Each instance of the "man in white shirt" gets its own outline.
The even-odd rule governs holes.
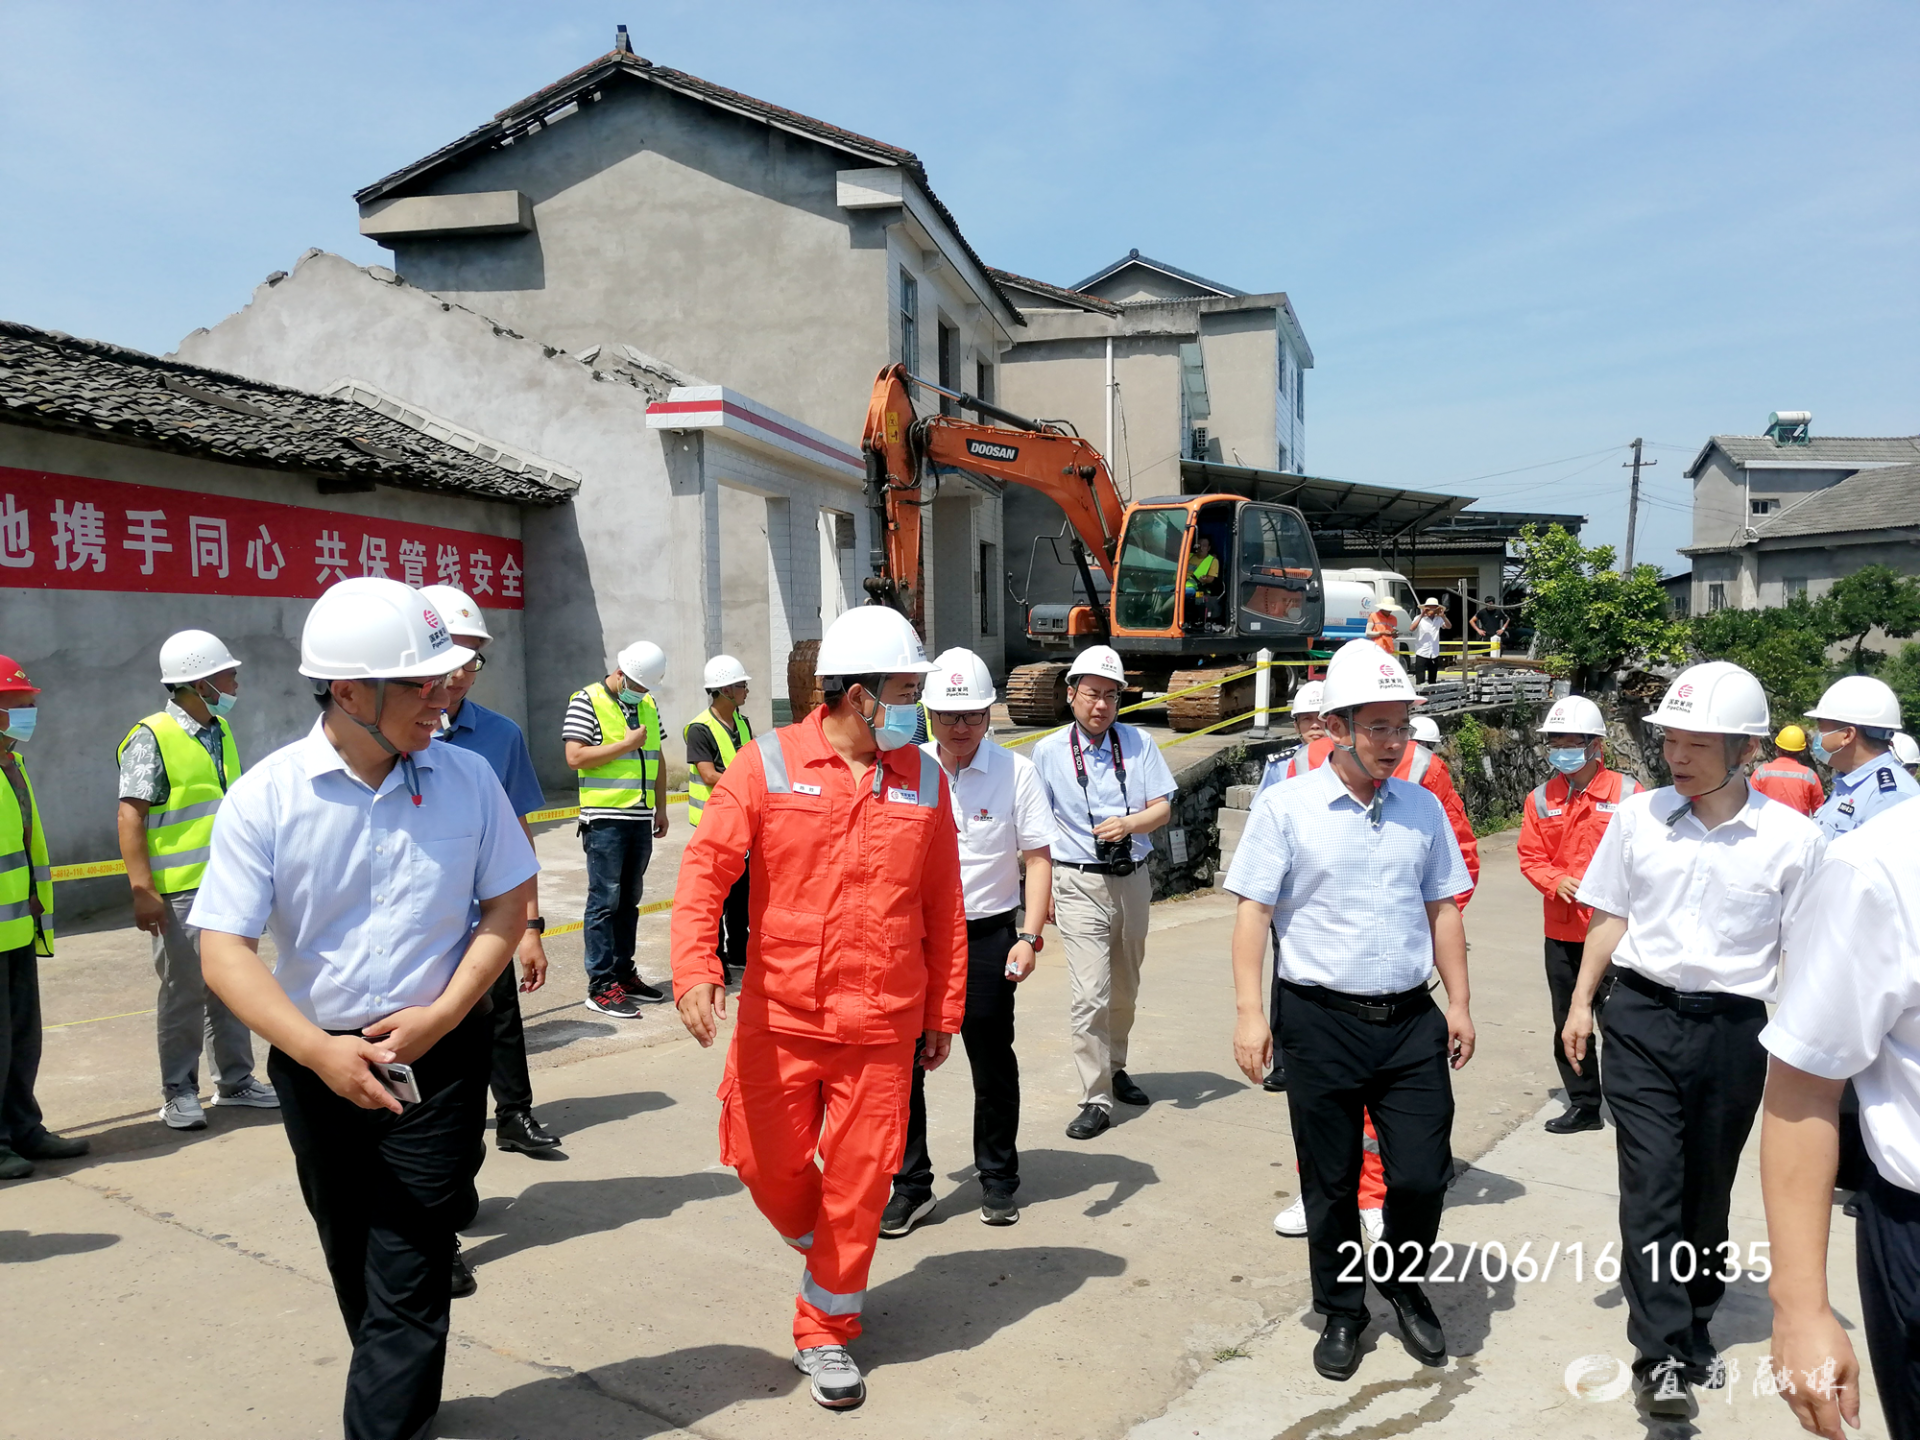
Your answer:
[[[1115,722],[1126,680],[1122,659],[1110,646],[1093,646],[1078,655],[1067,673],[1074,723],[1036,742],[1032,760],[1047,791],[1055,822],[1052,910],[1069,968],[1073,1054],[1083,1094],[1080,1112],[1065,1128],[1069,1139],[1088,1140],[1109,1129],[1113,1102],[1145,1106],[1151,1099],[1125,1072],[1149,920],[1151,881],[1146,862],[1152,847],[1147,834],[1168,823],[1175,783],[1157,744],[1136,727]]]
[[[1664,728],[1663,754],[1675,784],[1622,799],[1586,870],[1575,899],[1593,912],[1563,1034],[1563,1050],[1578,1072],[1586,1063],[1598,1003],[1606,1048],[1602,1092],[1615,1120],[1622,1242],[1621,1270],[1636,1382],[1651,1416],[1684,1419],[1693,1413],[1691,1386],[1722,1380],[1708,1325],[1724,1293],[1731,1187],[1765,1084],[1766,1062],[1759,1040],[1778,971],[1783,920],[1818,863],[1824,839],[1806,816],[1749,788],[1742,770],[1771,730],[1767,701],[1757,679],[1736,665],[1718,660],[1690,668],[1673,681],[1651,722]]]
[[[1441,601],[1435,597],[1429,597],[1423,601],[1421,609],[1414,623],[1414,677],[1417,684],[1431,684],[1437,682],[1440,665],[1442,633],[1451,628],[1451,621]]]
[[[1322,709],[1336,749],[1327,763],[1258,795],[1225,884],[1239,900],[1232,946],[1236,1000],[1235,1059],[1251,1081],[1267,1074],[1274,1046],[1259,988],[1270,928],[1277,936],[1277,979],[1287,992],[1282,1037],[1290,1062],[1289,1108],[1305,1206],[1314,1310],[1328,1318],[1312,1357],[1319,1374],[1344,1381],[1357,1370],[1367,1319],[1364,1247],[1358,1203],[1364,1111],[1372,1115],[1385,1168],[1384,1244],[1391,1253],[1384,1293],[1410,1351],[1426,1365],[1446,1364],[1445,1334],[1419,1285],[1452,1175],[1450,1069],[1466,1064],[1474,1049],[1464,933],[1455,897],[1468,887],[1465,864],[1441,801],[1418,783],[1391,778],[1411,735],[1409,716],[1418,694],[1399,664],[1367,640],[1344,645],[1327,668]],[[1447,1011],[1437,1009],[1426,987],[1436,968],[1447,989]]]
[[[314,681],[322,712],[313,730],[234,781],[214,825],[211,858],[188,923],[199,929],[205,982],[246,1025],[272,1043],[269,1063],[305,1200],[313,1217],[354,1351],[346,1375],[344,1427],[349,1440],[411,1440],[426,1433],[438,1408],[448,1332],[455,1234],[476,1212],[492,1042],[486,995],[522,937],[536,858],[492,769],[481,755],[432,742],[442,718],[448,673],[472,659],[420,593],[391,579],[360,577],[335,585],[314,604],[302,631],[301,673]],[[278,955],[270,972],[258,954],[258,938],[270,923]]]
[[[965,1017],[961,1027],[974,1089],[974,1162],[983,1192],[981,1220],[996,1227],[1015,1224],[1019,1213],[1013,1197],[1019,1186],[1017,1139],[1020,1105],[1019,1066],[1013,1049],[1016,985],[1032,973],[1051,886],[1050,850],[1055,828],[1046,793],[1031,762],[986,738],[997,693],[985,662],[969,650],[954,648],[937,657],[922,700],[933,738],[920,748],[939,762],[947,776],[958,844],[967,925],[968,971]],[[924,1070],[916,1063],[913,1074],[905,1151],[880,1228],[883,1237],[902,1237],[934,1211],[934,1169],[928,1146]],[[1024,900],[1026,928],[1016,926]]]
[[[1920,807],[1908,804],[1833,842],[1788,925],[1782,993],[1772,1021],[1759,1037],[1771,1056],[1762,1123],[1761,1175],[1771,1245],[1774,1363],[1796,1382],[1783,1396],[1807,1430],[1840,1440],[1840,1418],[1859,1426],[1858,1360],[1830,1305],[1826,1281],[1828,1229],[1839,1159],[1841,1094],[1849,1079],[1858,1092],[1869,1165],[1855,1244],[1863,1326],[1883,1413],[1892,1436],[1920,1436],[1920,1359],[1909,1338],[1920,1331]]]

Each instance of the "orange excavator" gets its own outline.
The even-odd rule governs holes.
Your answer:
[[[1068,658],[1093,643],[1111,644],[1123,657],[1133,686],[1145,692],[1194,691],[1168,702],[1174,730],[1205,729],[1253,708],[1253,678],[1220,683],[1262,649],[1302,658],[1322,626],[1320,562],[1306,520],[1297,509],[1223,494],[1176,495],[1122,503],[1101,453],[1063,423],[1026,419],[976,397],[930,384],[896,363],[878,373],[872,394],[862,443],[876,543],[866,587],[871,602],[892,605],[913,618],[920,607],[921,506],[930,502],[942,476],[958,473],[1033,488],[1059,505],[1072,532],[1070,544],[1085,600],[1028,607],[1027,632],[1036,645],[1063,652],[1062,660],[1018,666],[1009,675],[1004,697],[1014,724],[1043,726],[1065,717]],[[915,385],[945,397],[982,421],[939,413],[916,416],[909,387]],[[1294,670],[1277,669],[1273,703],[1283,705]]]

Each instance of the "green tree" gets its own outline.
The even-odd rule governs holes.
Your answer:
[[[1804,596],[1795,596],[1787,605],[1751,611],[1729,608],[1694,617],[1690,625],[1692,642],[1703,658],[1733,661],[1754,674],[1761,682],[1776,715],[1800,715],[1816,701],[1828,680],[1825,624]]]
[[[1528,596],[1523,608],[1545,652],[1562,654],[1577,667],[1576,688],[1585,689],[1590,680],[1632,658],[1677,663],[1686,656],[1687,628],[1670,618],[1656,567],[1642,564],[1625,576],[1615,569],[1615,552],[1611,546],[1583,547],[1575,536],[1557,523],[1544,531],[1525,526],[1519,540],[1521,565]]]
[[[1892,638],[1907,638],[1920,629],[1920,582],[1885,565],[1871,565],[1837,581],[1814,607],[1825,638],[1831,643],[1852,642],[1851,666],[1854,673],[1862,673],[1869,668],[1862,654],[1865,636],[1876,627]]]
[[[1920,643],[1909,643],[1886,661],[1877,674],[1894,690],[1900,701],[1905,731],[1920,738]]]

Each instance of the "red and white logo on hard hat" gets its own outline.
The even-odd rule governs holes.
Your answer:
[[[963,675],[958,672],[953,672],[950,676],[950,684],[955,687],[965,688],[965,681]]]
[[[1395,667],[1389,663],[1384,661],[1380,663],[1379,672],[1382,677],[1393,678],[1396,673]]]
[[[1689,698],[1693,693],[1693,685],[1690,683],[1680,685],[1676,688],[1675,693],[1676,698]]]

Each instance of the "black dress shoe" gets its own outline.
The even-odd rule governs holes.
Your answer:
[[[1545,1122],[1544,1128],[1548,1133],[1562,1135],[1588,1131],[1598,1131],[1605,1128],[1598,1108],[1576,1107],[1568,1109],[1560,1116]]]
[[[1285,1091],[1287,1087],[1287,1074],[1284,1068],[1276,1066],[1270,1071],[1262,1082],[1263,1090],[1270,1093],[1280,1093]]]
[[[472,1269],[464,1258],[458,1237],[456,1236],[451,1266],[451,1280],[450,1293],[452,1298],[464,1298],[472,1296],[477,1290],[477,1281]]]
[[[1313,1365],[1324,1378],[1343,1381],[1352,1377],[1360,1363],[1360,1344],[1366,1325],[1364,1320],[1345,1317],[1329,1317],[1313,1351]]]
[[[1078,1116],[1067,1125],[1065,1133],[1070,1139],[1081,1140],[1090,1139],[1106,1131],[1111,1125],[1110,1117],[1104,1108],[1091,1104],[1085,1104]]]
[[[1122,1070],[1114,1070],[1112,1078],[1112,1091],[1116,1099],[1131,1106],[1148,1106],[1151,1102],[1147,1094]]]
[[[1675,1363],[1665,1362],[1634,1376],[1634,1388],[1644,1413],[1650,1418],[1691,1420],[1698,1412],[1691,1385],[1685,1374],[1684,1368]]]
[[[13,1151],[31,1160],[55,1160],[75,1158],[88,1154],[90,1150],[90,1140],[83,1138],[67,1138],[42,1129],[37,1136],[13,1144]]]
[[[561,1140],[544,1129],[529,1110],[502,1111],[496,1119],[496,1144],[501,1150],[533,1153],[559,1148]]]
[[[1394,1311],[1399,1329],[1408,1351],[1423,1364],[1430,1366],[1444,1366],[1447,1362],[1446,1342],[1440,1323],[1429,1301],[1417,1284],[1403,1283],[1383,1291]]]

